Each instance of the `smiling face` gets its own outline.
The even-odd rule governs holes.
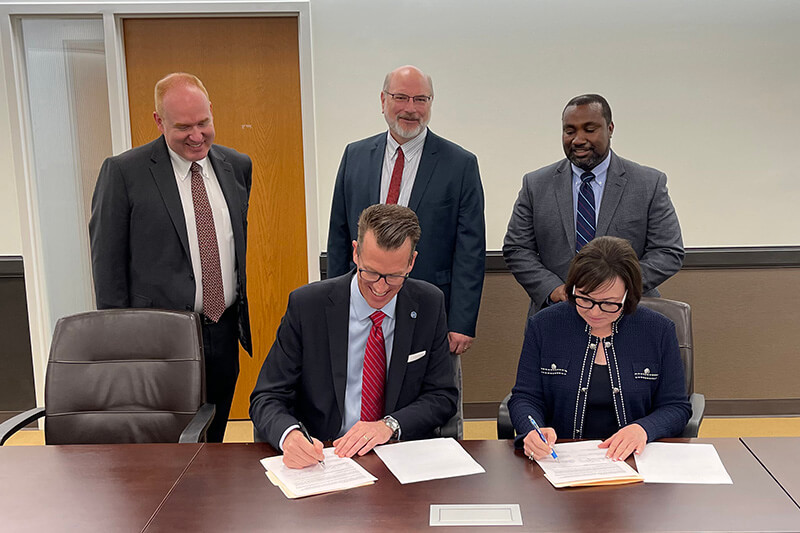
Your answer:
[[[588,171],[592,169],[605,159],[610,149],[610,140],[613,133],[614,126],[613,122],[607,123],[602,112],[602,106],[597,102],[588,104],[568,106],[564,111],[562,117],[562,141],[565,153],[568,159],[579,168]]]
[[[205,94],[199,88],[189,85],[179,85],[169,89],[164,95],[162,101],[162,113],[154,112],[154,118],[159,130],[164,136],[169,147],[180,156],[189,161],[198,161],[206,157],[215,137],[211,104]]]
[[[381,102],[382,110],[392,136],[398,143],[402,144],[420,134],[428,125],[430,118],[432,99],[423,104],[413,102],[413,96],[432,96],[432,88],[426,76],[420,71],[413,67],[403,67],[391,73],[388,86],[381,92]],[[391,95],[386,93],[401,94],[411,97],[407,102],[401,103],[394,100]]]
[[[377,273],[403,276],[412,270],[417,252],[411,252],[412,248],[411,240],[407,238],[401,247],[391,250],[383,249],[379,246],[372,230],[366,230],[359,252],[357,241],[353,241],[353,260],[357,268]],[[375,282],[367,282],[357,275],[358,286],[362,295],[370,306],[375,309],[380,309],[388,303],[401,289],[403,285],[389,286],[383,277]]]
[[[577,312],[592,329],[592,334],[601,337],[605,337],[611,334],[611,325],[621,314],[622,310],[612,313],[605,312],[601,310],[599,305],[594,305],[591,309],[587,309],[577,306],[576,307]],[[622,303],[626,293],[626,288],[624,283],[620,277],[616,277],[607,282],[600,285],[593,291],[587,293],[576,286],[574,295],[588,298],[597,302],[605,301],[610,302]]]

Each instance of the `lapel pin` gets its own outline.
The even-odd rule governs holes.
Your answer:
[[[417,315],[416,311],[412,311],[410,314],[410,316],[413,320],[414,319],[418,316]]]

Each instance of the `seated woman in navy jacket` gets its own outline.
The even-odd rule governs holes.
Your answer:
[[[585,245],[572,261],[566,281],[568,300],[546,308],[529,318],[515,382],[508,408],[519,439],[523,441],[526,455],[537,460],[549,454],[556,437],[572,439],[603,439],[601,446],[612,460],[624,460],[633,452],[641,453],[647,442],[662,438],[679,436],[690,417],[691,410],[684,384],[684,374],[674,323],[659,313],[637,305],[642,295],[642,278],[638,258],[628,242],[617,237],[598,237]],[[542,428],[547,444],[532,429],[529,414]]]

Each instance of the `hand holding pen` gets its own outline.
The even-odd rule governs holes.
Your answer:
[[[283,453],[283,462],[287,467],[297,469],[303,468],[317,464],[324,465],[324,454],[323,445],[320,441],[312,439],[308,431],[302,423],[298,423],[296,427],[290,431],[281,445]]]
[[[304,436],[313,447],[314,443],[314,442],[310,434],[302,422],[298,421],[298,424],[300,429]],[[325,463],[324,459],[318,461],[318,464],[322,466],[323,468],[325,467]]]
[[[554,442],[556,438],[555,430],[546,427],[543,431],[529,414],[528,418],[535,431],[535,436],[533,431],[528,433],[524,440],[524,442],[531,451],[529,454],[526,453],[531,460],[540,459],[548,454],[558,462],[558,457],[551,444],[545,436],[544,431],[553,437],[550,439]]]

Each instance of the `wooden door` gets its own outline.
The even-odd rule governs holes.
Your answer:
[[[289,291],[308,282],[298,39],[297,17],[254,17],[125,19],[123,23],[132,143],[134,147],[149,142],[159,135],[152,116],[154,108],[153,93],[155,83],[166,74],[177,71],[189,72],[199,77],[207,88],[212,103],[216,133],[215,143],[231,147],[250,156],[253,161],[253,178],[248,221],[248,290],[254,351],[252,360],[240,349],[241,370],[230,419],[247,419],[250,394],[286,307]]]

